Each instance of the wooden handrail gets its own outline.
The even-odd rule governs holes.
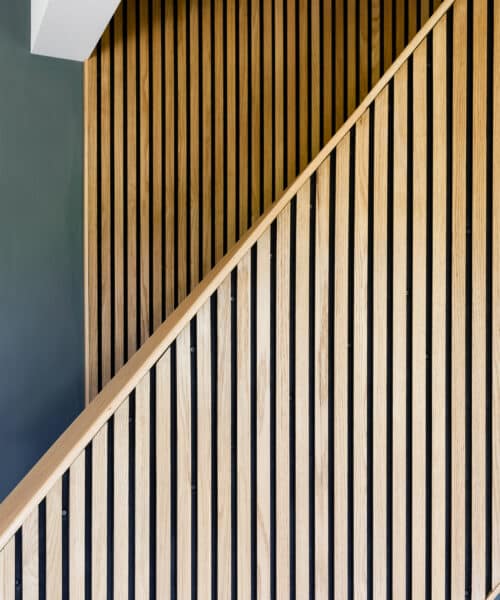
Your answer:
[[[498,584],[490,593],[487,597],[486,600],[496,600],[500,595],[500,584]]]
[[[48,493],[51,488],[71,465],[145,375],[159,359],[198,311],[287,205],[354,125],[409,57],[453,4],[456,0],[445,0],[421,29],[354,112],[314,159],[281,196],[218,264],[145,343],[141,348],[105,387],[96,398],[58,439],[0,506],[0,550],[4,547],[30,513]]]

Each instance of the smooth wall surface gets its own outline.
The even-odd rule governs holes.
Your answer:
[[[0,499],[1,501],[79,412],[83,405],[83,355],[82,150],[82,68],[80,64],[30,55],[30,0],[11,2],[1,0],[0,5]]]

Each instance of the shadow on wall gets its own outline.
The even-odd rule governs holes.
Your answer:
[[[83,343],[82,156],[82,64],[30,55],[30,1],[0,2],[0,501],[5,497],[83,408]]]

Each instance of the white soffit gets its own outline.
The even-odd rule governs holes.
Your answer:
[[[121,0],[31,0],[31,53],[79,61],[85,61],[93,51]]]

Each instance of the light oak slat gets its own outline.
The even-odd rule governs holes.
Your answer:
[[[197,352],[198,424],[198,472],[197,476],[198,488],[198,523],[198,555],[204,559],[198,561],[198,583],[199,589],[210,590],[211,578],[211,556],[212,552],[211,539],[211,520],[212,508],[211,504],[212,472],[211,468],[212,446],[212,407],[211,386],[211,321],[210,300],[201,307],[197,317]]]
[[[295,489],[296,511],[296,584],[297,596],[303,598],[309,595],[309,511],[309,352],[310,333],[309,328],[309,249],[311,204],[310,189],[310,182],[306,182],[297,194],[296,241],[296,257],[295,334],[295,461],[296,472]]]
[[[346,74],[344,71],[344,11],[344,2],[335,1],[335,28],[334,26],[335,35],[334,41],[335,45],[335,71],[336,81],[340,82],[342,89],[346,84]],[[346,118],[347,108],[344,101],[344,94],[339,94],[336,98],[336,113],[334,121],[335,125],[334,130],[338,130],[344,122]]]
[[[150,485],[150,468],[149,464],[150,456],[150,376],[148,372],[137,385],[135,397],[135,534],[135,598],[147,598],[149,593],[149,538],[150,524],[149,507]]]
[[[198,33],[200,17],[198,2],[188,3],[190,28],[190,63],[189,68],[190,80],[190,111],[189,115],[190,121],[190,172],[188,173],[190,194],[190,224],[191,228],[190,241],[190,257],[189,262],[190,272],[189,291],[193,289],[200,279],[201,275],[201,266],[199,262],[200,238],[200,207],[199,203],[201,191],[200,172],[200,160],[202,149],[199,144],[200,126],[199,118],[200,114],[201,92],[199,76],[200,70],[200,55],[198,45]]]
[[[356,90],[357,92],[357,72],[356,67],[357,63],[356,58],[356,12],[352,3],[347,3],[347,13],[345,16],[347,19],[347,47],[347,71],[346,75],[347,95],[347,103],[345,117],[346,117],[352,113],[358,104]],[[342,54],[346,54],[344,50]]]
[[[396,55],[398,55],[403,49],[405,45],[405,32],[406,10],[406,0],[396,0],[396,16],[395,20],[396,26]]]
[[[113,588],[116,598],[127,597],[128,591],[129,543],[129,420],[129,399],[127,398],[115,413],[114,420],[114,496],[113,533],[114,537],[113,554]]]
[[[334,60],[333,55],[335,40],[333,25],[334,21],[333,0],[327,0],[323,5],[323,12],[320,17],[320,25],[323,29],[323,72],[319,75],[322,77],[324,89],[323,98],[323,105],[324,109],[323,120],[323,130],[321,133],[321,139],[320,146],[323,146],[326,142],[333,134],[335,123],[335,119],[334,108],[336,100],[332,91],[334,89],[332,81],[333,79]]]
[[[250,132],[251,138],[251,178],[251,213],[252,217],[251,222],[254,223],[260,214],[260,202],[261,178],[263,175],[260,171],[260,137],[263,133],[261,130],[261,111],[265,107],[261,107],[260,96],[261,92],[260,87],[260,21],[259,2],[250,2],[249,15],[251,26],[251,56],[250,60],[251,80],[251,93],[249,110],[251,114],[251,128]]]
[[[176,343],[177,363],[177,459],[177,529],[178,533],[177,542],[178,555],[177,570],[177,585],[180,598],[189,598],[191,594],[191,547],[192,513],[191,493],[192,485],[191,454],[192,429],[191,422],[191,407],[192,403],[191,388],[191,365],[190,328],[188,324],[178,337]]]
[[[321,22],[321,4],[320,0],[311,0],[310,4],[311,10],[311,33],[310,45],[311,61],[311,74],[312,88],[310,92],[311,112],[311,121],[309,124],[311,140],[311,152],[309,160],[319,152],[321,145],[320,117],[321,111],[320,97],[321,89],[320,82],[324,73],[321,73],[320,55],[321,51],[320,44],[321,38],[320,34]],[[323,108],[323,116],[326,111]]]
[[[97,58],[95,52],[84,64],[84,115],[85,125],[84,148],[84,257],[85,315],[85,357],[86,363],[85,394],[86,404],[98,393],[97,384],[99,355],[98,350],[97,281],[97,242],[93,233],[97,228]]]
[[[389,316],[387,312],[387,283],[388,225],[387,221],[388,201],[388,87],[377,98],[374,109],[374,184],[373,213],[374,217],[373,252],[373,450],[373,575],[374,597],[385,597],[387,593],[387,525],[389,516],[387,512],[387,480],[389,476],[387,469],[387,410],[388,406],[387,373],[387,327]]]
[[[36,507],[23,524],[22,529],[22,586],[23,598],[27,600],[38,600],[39,578],[39,569],[38,552],[39,544],[38,535],[39,531],[38,520],[38,507]]]
[[[139,197],[137,185],[137,155],[138,151],[137,126],[138,101],[136,93],[137,62],[136,57],[137,40],[136,29],[136,7],[134,2],[128,1],[126,5],[127,9],[127,139],[127,209],[128,213],[127,234],[127,301],[128,311],[127,318],[128,344],[128,357],[132,356],[140,344],[137,335],[137,258],[136,221],[136,208]]]
[[[412,492],[412,593],[415,598],[425,597],[426,548],[425,543],[426,519],[426,365],[426,258],[427,252],[426,248],[427,192],[426,188],[427,166],[427,125],[426,121],[427,101],[427,45],[424,41],[416,50],[414,56],[414,82],[413,95],[414,107],[413,116],[414,122],[413,159],[419,169],[414,169],[413,190],[413,233],[412,314]]]
[[[285,126],[290,143],[287,149],[287,155],[288,159],[285,180],[285,185],[289,185],[294,180],[297,175],[299,168],[297,164],[297,154],[296,150],[298,135],[296,127],[297,115],[299,108],[296,103],[296,87],[299,83],[296,78],[297,66],[296,62],[297,54],[297,50],[296,46],[298,37],[295,10],[294,4],[285,1],[286,11],[286,20],[285,25],[287,33],[287,48],[285,52],[286,56],[287,80],[286,100],[287,104],[287,120]]]
[[[499,236],[493,233],[492,246],[492,408],[492,525],[492,579],[493,583],[500,582],[500,241]],[[493,179],[492,199],[500,198],[500,70],[498,66],[500,62],[500,10],[494,10],[494,37],[493,102],[493,164],[492,169]],[[500,203],[493,200],[493,213],[492,232],[498,232],[500,228]]]
[[[465,396],[465,272],[466,208],[466,74],[467,40],[467,7],[465,2],[455,4],[453,11],[453,110],[452,121],[453,125],[452,142],[453,179],[452,184],[453,195],[452,202],[453,209],[452,224],[452,368],[452,458],[452,477],[451,536],[453,541],[451,563],[451,597],[460,597],[465,588]]]
[[[417,30],[417,2],[407,2],[407,8],[408,12],[407,16],[408,22],[408,39],[410,40],[414,37]]]
[[[367,580],[367,454],[369,450],[367,446],[367,307],[368,266],[367,262],[368,250],[368,174],[370,114],[368,110],[360,119],[356,126],[356,153],[355,157],[356,167],[355,183],[354,252],[354,318],[353,367],[355,375],[353,383],[353,431],[349,432],[353,437],[354,454],[353,459],[354,470],[353,479],[354,509],[354,525],[353,530],[354,540],[354,598],[362,598],[366,594]],[[383,442],[383,429],[377,433],[377,442],[375,449]],[[383,514],[383,507],[378,506],[374,518],[378,517],[377,511]],[[374,545],[378,544],[376,527],[374,533]],[[378,489],[383,488],[383,480],[376,485]]]
[[[157,468],[156,515],[156,580],[157,598],[170,599],[171,581],[171,495],[172,490],[171,479],[171,367],[171,352],[169,348],[158,362],[156,368],[156,464]]]
[[[189,175],[187,169],[187,153],[188,137],[187,124],[190,98],[188,97],[187,82],[188,73],[187,56],[187,34],[186,30],[187,14],[191,3],[181,1],[176,3],[177,20],[176,24],[177,32],[176,45],[177,55],[176,59],[177,79],[176,83],[177,89],[177,112],[175,116],[177,124],[177,140],[172,140],[176,145],[177,158],[176,189],[175,201],[177,208],[177,228],[178,232],[177,245],[177,263],[178,277],[176,290],[178,301],[182,301],[186,297],[188,288],[187,273],[188,268],[187,257],[187,230],[190,217],[188,213],[188,195],[187,179]],[[219,144],[218,148],[223,148]]]
[[[249,195],[249,163],[248,146],[251,133],[249,126],[250,109],[249,108],[249,93],[251,77],[251,73],[249,65],[248,44],[249,33],[248,20],[248,9],[249,7],[247,2],[239,2],[239,77],[236,85],[239,90],[239,129],[241,140],[247,140],[239,145],[239,195],[240,213],[239,228],[240,236],[248,229],[248,207],[250,202]]]
[[[202,38],[203,52],[202,65],[203,75],[202,88],[203,92],[202,97],[203,125],[203,145],[202,152],[203,156],[202,165],[203,197],[202,201],[203,209],[203,276],[206,276],[212,266],[211,248],[212,242],[212,233],[210,224],[212,217],[211,202],[212,168],[211,139],[214,134],[212,131],[212,112],[216,108],[212,106],[211,93],[211,71],[212,63],[215,58],[212,54],[211,35],[210,10],[202,10]]]
[[[226,183],[227,187],[227,248],[231,248],[236,240],[236,204],[237,200],[236,179],[236,146],[246,139],[246,136],[236,140],[236,86],[237,64],[238,58],[235,51],[236,47],[236,32],[237,24],[236,20],[238,3],[232,2],[227,2],[226,7],[227,33],[227,46],[228,50],[226,56],[227,86],[227,105],[226,109],[227,117],[227,179]]]
[[[107,578],[107,463],[108,441],[108,426],[104,425],[96,435],[92,443],[92,553],[92,575],[91,582],[92,598],[98,600],[106,598]]]
[[[162,273],[162,175],[164,167],[162,153],[162,129],[163,125],[162,104],[162,75],[161,0],[153,0],[151,6],[152,18],[152,62],[151,66],[152,88],[152,100],[153,138],[150,142],[152,154],[152,200],[153,238],[152,242],[153,254],[153,277],[151,294],[153,295],[153,313],[150,317],[155,331],[162,321],[162,289],[164,285]]]
[[[429,0],[423,0],[420,5],[421,11],[421,19],[420,24],[425,23],[429,16]]]
[[[384,0],[371,0],[372,20],[371,25],[372,42],[370,50],[371,54],[372,70],[371,76],[372,78],[372,85],[379,80],[381,74],[380,55],[381,22],[382,9],[381,4],[384,4]]]
[[[384,65],[383,72],[393,63],[392,45],[393,31],[396,27],[396,23],[393,22],[392,6],[392,2],[386,1],[384,9]],[[426,0],[423,0],[422,4],[424,4]]]
[[[190,319],[251,246],[294,196],[300,187],[338,144],[373,99],[387,83],[429,31],[452,4],[452,0],[445,0],[432,18],[427,23],[358,108],[301,174],[287,189],[279,201],[273,204],[265,216],[256,223],[255,228],[234,247],[230,255],[223,259],[206,279],[192,294],[189,300],[159,328],[152,339],[146,343],[144,349],[134,355],[103,392],[69,428],[30,474],[2,504],[0,511],[0,545],[4,544],[29,512],[29,508],[43,498],[57,477],[61,476],[76,457],[142,377],[163,353],[183,327],[186,319]]]
[[[290,206],[287,206],[277,218],[276,307],[276,429],[276,471],[278,475],[276,485],[276,567],[277,573],[276,588],[277,597],[288,597],[290,590],[290,433],[290,262]]]
[[[101,118],[100,129],[101,154],[100,158],[101,170],[101,185],[99,190],[101,207],[101,244],[99,260],[101,272],[101,304],[98,308],[101,314],[101,379],[100,388],[108,382],[112,375],[113,371],[111,352],[112,325],[111,320],[112,286],[111,277],[111,168],[110,146],[111,140],[110,118],[111,114],[110,97],[110,33],[108,28],[104,33],[97,51],[100,55],[101,65],[101,95],[97,100]]]
[[[174,3],[165,1],[164,6],[165,21],[164,41],[165,52],[164,61],[165,87],[165,103],[163,123],[163,132],[166,141],[164,163],[165,195],[165,221],[164,225],[166,234],[164,241],[165,263],[164,286],[166,302],[166,311],[167,315],[173,311],[175,302],[174,293],[174,260],[175,256],[174,251],[175,207],[175,144],[173,138],[173,133],[175,129],[174,98],[174,86],[166,83],[174,81],[174,49],[176,42],[174,31],[173,9]],[[205,54],[210,53],[206,49]],[[205,99],[208,94],[204,94]]]
[[[447,291],[446,287],[447,267],[446,259],[447,205],[446,171],[447,167],[447,91],[446,87],[447,73],[447,21],[445,16],[436,27],[433,34],[433,148],[432,152],[433,196],[432,201],[433,205],[432,294],[432,463],[432,591],[435,598],[445,596],[446,556],[446,335],[447,318],[446,307]]]
[[[47,598],[57,600],[62,598],[62,490],[62,482],[60,479],[51,490],[47,496],[46,501],[46,592]],[[71,521],[71,513],[69,517]]]
[[[270,541],[271,522],[270,481],[271,477],[270,462],[270,430],[271,426],[270,407],[270,334],[271,317],[270,308],[271,299],[270,294],[270,231],[268,230],[259,240],[257,244],[257,289],[256,293],[257,311],[257,347],[256,351],[257,369],[257,400],[256,404],[257,418],[257,516],[257,591],[258,597],[267,598],[271,596],[270,581]]]
[[[277,200],[285,187],[285,182],[286,166],[284,163],[284,132],[286,126],[284,112],[284,107],[286,102],[284,85],[285,83],[285,70],[287,66],[288,55],[284,46],[285,40],[284,2],[274,2],[274,7],[275,33],[275,67],[273,75],[275,83],[275,113],[274,117],[275,137],[275,161],[273,167],[275,178],[275,186],[273,192],[273,200]]]
[[[124,255],[126,251],[124,244],[124,204],[125,200],[124,193],[124,165],[125,161],[124,150],[124,81],[123,48],[124,43],[123,34],[123,13],[124,7],[122,3],[117,10],[113,22],[114,44],[112,49],[114,69],[114,105],[112,106],[114,122],[114,154],[113,158],[114,182],[114,280],[114,295],[113,299],[115,315],[115,343],[114,372],[118,371],[125,362],[124,317]]]
[[[395,76],[394,85],[394,146],[395,168],[393,172],[394,192],[393,283],[393,357],[393,498],[393,556],[398,558],[393,563],[393,594],[395,598],[403,598],[406,593],[406,487],[407,483],[406,462],[407,443],[406,436],[406,404],[407,398],[406,383],[407,289],[407,151],[408,138],[407,133],[408,68],[404,64]]]
[[[139,9],[139,63],[139,98],[137,98],[140,113],[138,116],[140,124],[139,155],[138,159],[140,174],[140,184],[138,188],[138,196],[140,204],[140,221],[139,225],[140,233],[140,270],[138,276],[140,280],[140,344],[143,344],[150,334],[150,320],[154,316],[150,314],[149,293],[150,285],[149,262],[149,209],[150,181],[149,163],[151,147],[151,141],[149,137],[149,103],[150,99],[149,84],[150,73],[149,56],[149,33],[148,29],[149,13],[149,2],[139,2]]]
[[[85,596],[85,449],[77,457],[70,468],[69,487],[70,516],[69,523],[69,582],[70,596],[72,600],[83,600]]]
[[[215,14],[214,20],[215,40],[214,52],[215,86],[215,106],[211,108],[215,114],[215,131],[212,132],[215,139],[215,157],[211,157],[215,162],[215,194],[213,199],[215,207],[215,247],[215,263],[219,261],[223,253],[224,224],[223,220],[224,212],[224,185],[225,151],[223,131],[224,131],[224,114],[226,110],[224,99],[224,75],[223,18],[224,4],[223,0],[214,0],[213,7]]]
[[[328,545],[329,475],[329,439],[328,435],[329,421],[329,391],[328,387],[329,335],[328,321],[329,315],[329,268],[334,268],[329,263],[329,246],[334,241],[329,239],[330,229],[330,161],[325,161],[318,170],[317,179],[316,209],[315,290],[315,449],[315,592],[318,598],[328,597],[328,587],[329,549]],[[288,331],[284,322],[279,333],[288,341]],[[285,452],[289,444],[284,435],[285,439],[279,440],[284,447],[279,452]],[[288,297],[285,299],[279,296],[278,302],[285,300],[285,307],[288,307]],[[288,285],[286,281],[284,293],[288,293]],[[283,472],[278,469],[280,480]],[[283,282],[278,280],[278,289]],[[281,377],[286,377],[286,371]],[[286,266],[288,261],[283,261]],[[289,409],[285,404],[284,409]],[[284,483],[288,482],[287,476]]]
[[[237,379],[238,383],[237,412],[237,507],[238,553],[237,561],[238,577],[238,598],[242,600],[250,598],[251,590],[251,566],[249,558],[251,554],[251,485],[250,480],[251,458],[251,400],[250,377],[250,306],[251,266],[250,253],[247,253],[238,264],[237,271]]]
[[[262,14],[263,26],[263,70],[262,74],[263,96],[263,129],[262,133],[263,139],[263,171],[261,176],[263,177],[263,188],[264,198],[261,200],[265,210],[274,199],[273,178],[273,172],[274,168],[273,161],[273,88],[274,83],[273,76],[272,48],[273,44],[272,16],[273,2],[264,2]]]
[[[335,248],[335,294],[334,298],[335,314],[334,363],[334,471],[335,475],[334,486],[334,553],[333,562],[335,593],[340,598],[346,598],[348,589],[347,572],[348,561],[347,546],[348,533],[347,526],[347,487],[348,483],[347,450],[348,446],[347,433],[348,373],[347,363],[348,333],[348,242],[349,220],[349,166],[350,136],[346,137],[337,147],[336,162],[336,179]]]
[[[368,2],[361,2],[359,9],[359,21],[358,25],[359,47],[359,56],[360,54],[359,67],[360,93],[360,99],[365,97],[368,91],[368,57],[371,50],[368,45],[368,33],[371,23],[369,23],[368,12]]]
[[[16,595],[15,560],[15,539],[13,536],[0,552],[0,590],[2,594],[2,600],[15,600]]]
[[[308,8],[309,0],[298,0],[298,6],[297,39],[299,55],[298,59],[299,63],[298,79],[297,83],[299,87],[299,96],[297,109],[299,118],[298,123],[299,133],[298,142],[299,172],[306,166],[310,159],[308,154],[309,140],[309,131],[310,125],[308,121],[308,114],[311,90],[308,85],[308,55],[309,49],[308,28]],[[288,8],[293,10],[292,5]]]
[[[217,293],[217,473],[218,477],[217,486],[217,513],[218,517],[217,532],[217,562],[218,594],[222,597],[229,597],[231,588],[231,462],[231,296],[231,280],[229,275],[220,286]]]
[[[487,591],[485,587],[486,573],[485,557],[486,537],[486,447],[485,442],[486,420],[486,368],[485,359],[486,337],[486,192],[487,144],[485,143],[487,130],[487,20],[488,6],[486,0],[475,0],[474,5],[473,34],[473,97],[472,118],[473,122],[472,141],[472,349],[472,518],[472,579],[471,600],[482,600]]]

